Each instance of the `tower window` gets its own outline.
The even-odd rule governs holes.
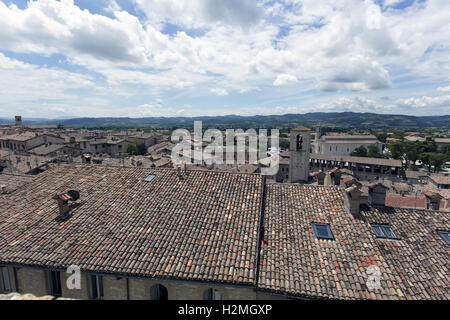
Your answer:
[[[297,148],[295,149],[299,150],[302,150],[303,138],[301,135],[298,135],[297,138]]]

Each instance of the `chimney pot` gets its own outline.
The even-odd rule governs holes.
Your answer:
[[[70,208],[68,202],[69,199],[65,198],[65,195],[59,195],[57,194],[52,198],[56,200],[58,204],[59,214],[61,216],[65,216],[70,210]]]
[[[345,203],[351,214],[355,216],[355,217],[359,217],[360,215],[361,196],[362,192],[357,185],[353,185],[345,189],[346,193]]]
[[[381,183],[376,184],[369,187],[368,197],[368,201],[370,205],[375,206],[385,206],[386,196],[387,190],[388,188]]]

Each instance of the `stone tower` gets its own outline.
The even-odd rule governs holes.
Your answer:
[[[22,117],[20,116],[15,116],[15,125],[18,126],[22,126]]]
[[[289,182],[307,182],[309,177],[309,163],[311,143],[310,142],[310,129],[303,127],[298,127],[291,130],[290,135],[290,155],[289,178]]]

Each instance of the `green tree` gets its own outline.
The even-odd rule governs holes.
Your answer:
[[[280,140],[279,143],[279,147],[283,148],[284,149],[289,149],[290,145],[290,142],[287,140]]]
[[[376,158],[381,158],[382,156],[377,145],[373,144],[369,146],[367,153],[367,157]]]
[[[420,154],[425,152],[425,144],[419,141],[416,141],[412,142],[403,142],[403,147],[405,159],[407,164],[411,163],[410,162],[410,160],[414,164],[419,158]]]
[[[431,165],[434,166],[434,172],[438,172],[442,170],[442,167],[448,159],[446,155],[437,153],[432,153],[431,160]]]
[[[352,156],[359,157],[367,157],[367,149],[363,146],[361,146],[352,151],[350,155]]]
[[[131,155],[136,155],[137,153],[137,148],[136,144],[132,143],[129,143],[127,147],[127,153]]]
[[[434,166],[434,172],[438,172],[442,169],[442,165],[449,159],[447,155],[431,152],[425,152],[420,154],[419,158],[422,162],[423,164],[427,165],[429,173],[432,169]]]
[[[395,138],[403,140],[405,136],[404,132],[399,130],[393,130],[394,136]]]
[[[404,151],[403,146],[401,142],[391,142],[388,146],[391,156],[391,158],[395,159],[400,160],[403,158]]]
[[[387,133],[383,133],[385,132],[377,134],[376,135],[377,138],[380,142],[385,143],[387,138]]]

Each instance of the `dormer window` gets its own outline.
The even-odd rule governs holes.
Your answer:
[[[375,233],[377,238],[382,239],[398,239],[390,226],[386,225],[372,225],[372,227]]]
[[[438,231],[438,234],[443,238],[446,243],[450,245],[450,231]]]
[[[155,177],[156,176],[152,174],[148,176],[144,181],[149,182],[151,182]]]
[[[330,228],[329,224],[312,223],[312,227],[314,235],[317,239],[330,240],[334,240],[334,238]]]

